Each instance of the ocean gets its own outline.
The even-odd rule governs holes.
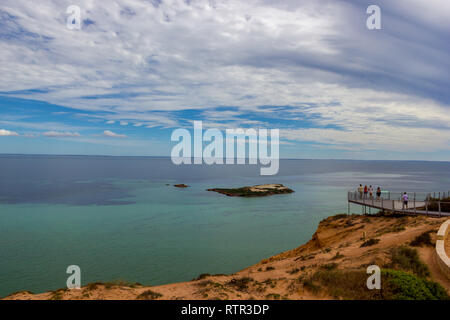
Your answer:
[[[260,176],[258,165],[174,165],[169,158],[136,157],[0,155],[0,297],[22,289],[37,293],[66,287],[66,267],[77,264],[81,269],[82,284],[97,281],[124,280],[149,285],[191,280],[202,273],[233,273],[272,255],[297,247],[310,239],[320,221],[330,215],[347,212],[346,190],[354,190],[360,183],[395,191],[448,191],[450,187],[450,162],[325,160],[281,160],[279,173],[274,176]],[[293,189],[295,193],[259,198],[228,197],[205,189],[217,187],[237,187],[267,183],[281,183]],[[183,189],[173,187],[177,182],[191,186]],[[361,213],[361,208],[352,205],[352,212]]]

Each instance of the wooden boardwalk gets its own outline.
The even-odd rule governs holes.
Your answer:
[[[430,193],[425,194],[409,193],[410,198],[406,207],[401,199],[402,192],[389,192],[387,197],[385,192],[379,199],[375,196],[371,197],[367,196],[366,197],[362,196],[357,192],[348,192],[348,213],[350,213],[350,204],[352,203],[362,206],[363,212],[367,212],[367,208],[371,208],[399,213],[435,216],[450,216],[450,212],[446,212],[441,210],[441,205],[448,202],[441,201],[441,193],[439,193],[439,198],[434,198],[434,203],[438,205],[439,210],[429,210],[429,205],[431,202],[430,197]],[[444,191],[442,194],[442,199],[444,199],[446,194]],[[447,197],[450,195],[447,192]],[[411,199],[411,194],[414,197]]]

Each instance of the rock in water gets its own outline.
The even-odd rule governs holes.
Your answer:
[[[268,196],[276,194],[286,194],[294,192],[293,190],[281,184],[265,184],[263,185],[247,186],[239,188],[219,188],[207,189],[207,191],[212,191],[227,195],[227,196],[250,197],[259,197]]]

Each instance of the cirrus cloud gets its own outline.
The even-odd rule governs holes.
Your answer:
[[[48,131],[41,134],[46,137],[80,137],[81,135],[77,132],[66,132],[52,131]]]

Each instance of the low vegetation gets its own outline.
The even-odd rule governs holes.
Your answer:
[[[410,245],[415,247],[426,246],[434,246],[434,245],[431,240],[430,231],[427,231],[418,236],[414,239],[411,241]]]
[[[370,239],[366,240],[366,241],[362,243],[360,247],[366,247],[374,245],[379,243],[380,239]]]
[[[323,269],[316,272],[311,276],[303,281],[303,285],[305,289],[315,294],[322,292],[323,294],[332,296],[333,298],[356,299],[376,299],[379,292],[372,290],[368,290],[366,284],[367,275],[364,270],[347,271],[337,270],[330,270],[321,268]]]
[[[63,296],[65,291],[67,291],[67,289],[59,289],[51,292],[50,300],[62,300]]]
[[[369,290],[366,285],[367,275],[364,269],[359,270],[319,270],[310,277],[303,281],[303,288],[315,294],[322,293],[338,299],[373,300],[435,300],[433,299],[446,300],[450,298],[442,286],[434,282],[403,271],[387,269],[382,271],[381,276],[381,290]]]
[[[282,299],[281,298],[280,294],[271,293],[266,295],[266,299],[278,300]]]
[[[390,255],[391,262],[384,266],[387,268],[406,271],[411,272],[416,275],[424,278],[429,276],[430,274],[428,267],[419,259],[418,253],[416,249],[405,246],[402,246],[394,248],[390,251]]]
[[[154,300],[159,298],[162,297],[162,294],[155,292],[151,290],[147,290],[145,291],[136,297],[136,299],[141,300]]]
[[[407,300],[449,300],[449,297],[443,287],[438,283],[401,271],[387,269],[382,271],[382,295],[384,299]]]
[[[322,269],[325,270],[333,270],[337,268],[338,264],[336,263],[327,263],[329,264],[325,264],[319,267]]]
[[[292,275],[297,273],[301,270],[298,268],[293,268],[295,269],[288,270],[287,273]]]
[[[248,284],[253,281],[255,281],[251,278],[247,277],[245,277],[238,279],[234,279],[234,278],[228,282],[227,283],[228,286],[230,286],[239,291],[246,291],[244,290],[248,289]]]

